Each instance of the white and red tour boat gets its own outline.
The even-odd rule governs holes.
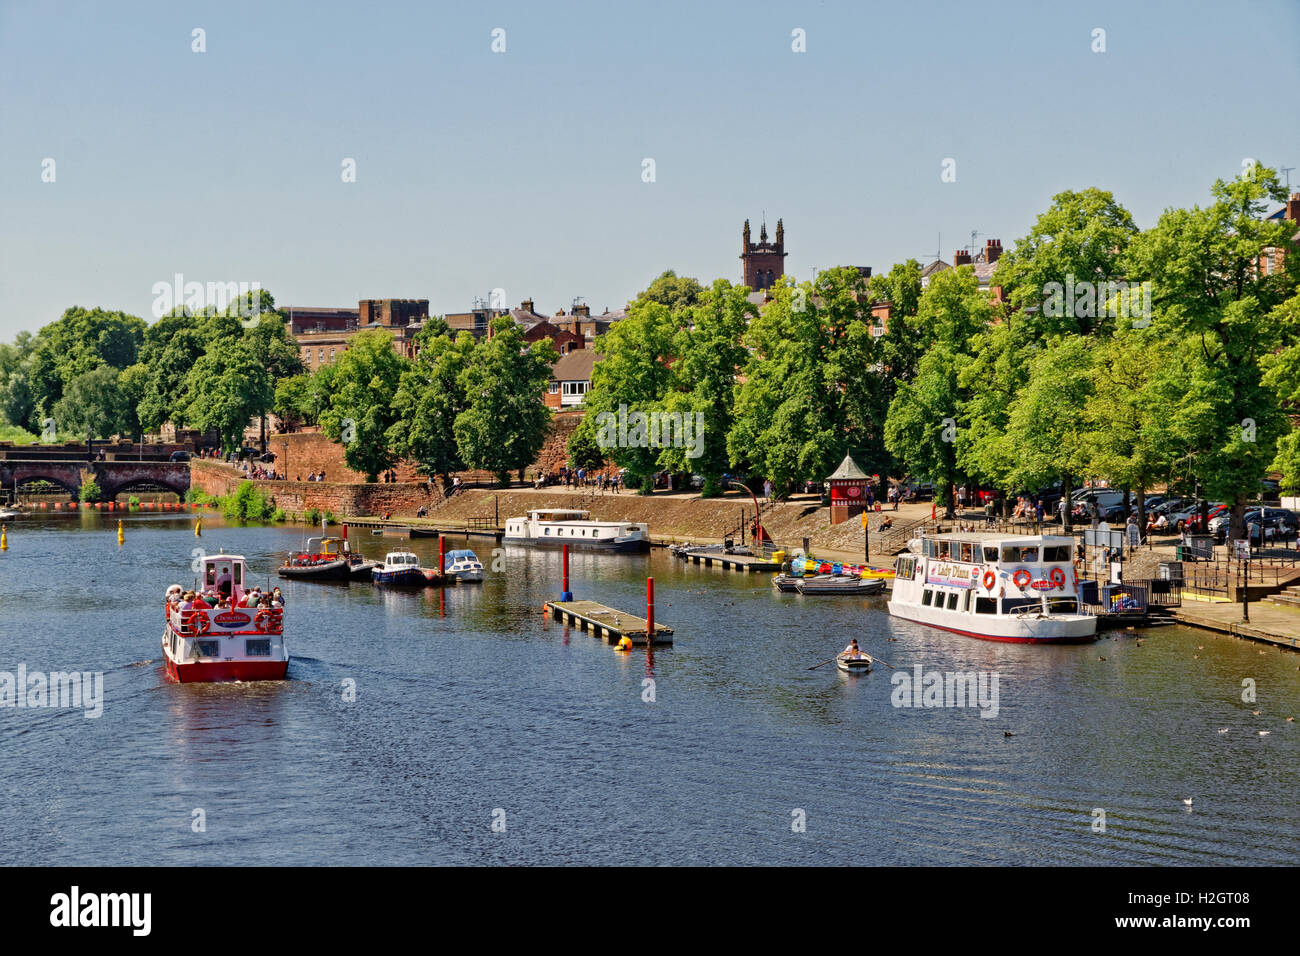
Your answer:
[[[1024,643],[1082,643],[1096,639],[1097,619],[1080,604],[1078,578],[1072,562],[1073,539],[1065,536],[1035,536],[966,532],[922,536],[909,543],[909,553],[898,556],[889,610],[893,616],[964,635],[987,640]]]
[[[220,554],[202,557],[201,582],[197,593],[208,597],[185,601],[179,585],[171,585],[165,599],[165,625],[162,640],[167,675],[178,682],[251,681],[285,679],[289,658],[283,639],[283,607],[243,606],[248,597],[247,572],[244,556]]]

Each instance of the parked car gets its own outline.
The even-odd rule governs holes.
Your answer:
[[[1165,515],[1174,532],[1181,533],[1188,524],[1193,519],[1199,516],[1199,506],[1194,504],[1188,508]],[[1227,510],[1227,506],[1221,503],[1211,503],[1208,510],[1207,521],[1216,517]]]
[[[185,462],[190,461],[191,457],[189,452],[184,450],[176,450],[169,457],[170,462]]]
[[[1266,537],[1288,538],[1294,536],[1300,526],[1300,517],[1285,509],[1252,507],[1245,511],[1243,517],[1243,525],[1248,526],[1254,521],[1264,529]],[[1231,520],[1230,511],[1225,510],[1209,522],[1209,532],[1219,539],[1225,539]]]

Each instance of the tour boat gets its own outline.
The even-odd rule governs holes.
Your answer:
[[[483,578],[483,566],[474,551],[464,549],[449,552],[445,555],[444,564],[444,574],[461,582],[481,582]]]
[[[847,673],[860,674],[870,673],[873,662],[871,658],[865,655],[859,658],[851,658],[841,655],[836,657],[836,665],[838,669]]]
[[[374,583],[395,586],[422,587],[431,582],[426,576],[426,572],[420,567],[418,556],[408,551],[394,551],[387,554],[382,565],[375,566],[371,572]]]
[[[348,581],[356,579],[370,580],[370,572],[377,562],[366,560],[362,554],[352,551],[347,540],[329,537],[315,537],[309,539],[305,550],[289,554],[284,565],[277,570],[279,576],[290,579],[325,581]]]
[[[527,512],[527,516],[507,519],[503,540],[508,544],[525,544],[546,547],[557,547],[568,545],[571,549],[613,552],[649,552],[648,524],[644,523],[595,521],[590,519],[590,512],[583,510],[542,509]]]
[[[889,612],[896,617],[979,639],[1024,643],[1077,643],[1095,640],[1098,620],[1080,604],[1078,579],[1072,563],[1073,539],[1067,536],[1002,534],[978,532],[956,532],[918,537],[909,542],[909,552],[898,556]]]
[[[283,636],[283,608],[239,607],[246,594],[246,564],[243,556],[220,554],[202,557],[201,592],[228,597],[232,607],[203,607],[185,608],[180,600],[181,586],[172,584],[165,598],[165,624],[162,640],[166,671],[169,677],[181,683],[227,681],[281,680],[285,678],[289,659]],[[204,605],[215,602],[199,601]]]

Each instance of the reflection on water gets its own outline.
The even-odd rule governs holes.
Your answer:
[[[255,574],[267,576],[301,537],[300,529],[224,527],[208,515],[200,542],[182,516],[126,517],[126,546],[115,547],[116,517],[90,515],[10,526],[10,551],[0,557],[0,670],[101,670],[105,676],[104,714],[95,721],[66,710],[0,708],[7,788],[0,806],[0,860],[60,863],[907,863],[1293,863],[1300,851],[1300,821],[1292,786],[1300,755],[1297,655],[1180,628],[1149,631],[1141,646],[1127,633],[1078,647],[1006,645],[964,639],[888,617],[882,598],[819,598],[774,593],[766,579],[676,563],[670,556],[571,556],[574,595],[643,615],[647,574],[656,577],[658,619],[675,627],[675,647],[624,652],[542,615],[542,603],[559,592],[560,554],[506,547],[482,584],[414,591],[285,582],[291,680],[282,683],[183,686],[166,682],[160,663],[160,596],[168,583],[187,580],[194,546],[245,554]],[[926,670],[997,673],[1001,692],[996,719],[981,718],[979,708],[899,708],[890,703],[894,675],[920,664]],[[890,665],[861,676],[811,666],[835,654],[852,637]],[[405,543],[393,538],[353,536],[370,558]],[[427,567],[437,563],[437,539],[410,542]],[[491,811],[506,809],[509,838],[491,832]],[[494,549],[476,538],[469,543],[490,568]],[[790,829],[795,808],[806,813],[806,833]],[[1254,703],[1241,700],[1247,677],[1259,688]],[[1096,808],[1106,810],[1106,833],[1092,829]]]

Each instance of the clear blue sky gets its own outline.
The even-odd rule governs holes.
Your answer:
[[[1010,246],[1061,189],[1095,186],[1112,190],[1145,227],[1166,207],[1206,202],[1213,179],[1237,174],[1246,156],[1277,166],[1300,166],[1295,97],[1300,88],[1300,4],[1294,0],[1115,2],[546,3],[37,2],[0,0],[0,339],[49,323],[70,305],[118,308],[149,318],[153,284],[182,272],[188,281],[258,281],[283,305],[348,306],[363,297],[428,297],[435,312],[461,311],[496,286],[551,313],[580,295],[596,310],[622,305],[661,271],[738,281],[741,222],[785,218],[789,271],[802,278],[833,264],[889,265],[966,244],[973,228]],[[957,160],[957,182],[939,181],[945,157]],[[345,156],[357,161],[357,183],[340,181]],[[194,27],[205,29],[207,53],[190,52]],[[656,160],[656,183],[640,181],[645,156]],[[794,28],[806,30],[807,53],[791,52]],[[56,183],[40,181],[45,157],[56,160]],[[506,30],[506,53],[490,51],[496,27]],[[1106,53],[1090,50],[1096,27],[1106,29]]]

